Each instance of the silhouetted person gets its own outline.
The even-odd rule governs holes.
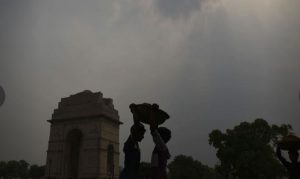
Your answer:
[[[138,122],[134,122],[136,123],[131,127],[130,133],[132,133],[130,135],[124,144],[123,153],[124,151],[125,157],[124,164],[124,168],[121,173],[119,179],[137,179],[140,162],[140,151],[138,143],[139,142],[144,138],[144,134],[146,130],[142,124]]]
[[[155,144],[155,147],[152,153],[151,164],[151,178],[154,179],[167,179],[167,169],[166,171],[167,165],[167,161],[171,156],[167,147],[166,144],[171,138],[171,131],[168,129],[164,127],[158,127],[157,123],[156,123],[155,119],[151,118],[150,126],[151,132],[152,137]],[[159,107],[157,106],[153,106],[157,108]]]
[[[298,162],[298,160],[299,154],[297,150],[292,150],[288,151],[289,157],[291,161],[291,162],[286,161],[286,159],[282,157],[281,153],[281,149],[277,146],[277,148],[276,153],[278,158],[281,162],[287,169],[289,174],[289,179],[300,179],[300,162]]]

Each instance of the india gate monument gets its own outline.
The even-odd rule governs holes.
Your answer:
[[[78,179],[76,178],[89,179],[95,178],[99,179],[118,178],[119,172],[119,126],[121,123],[119,119],[118,111],[114,109],[113,102],[111,98],[104,98],[101,92],[94,93],[87,90],[61,99],[56,110],[53,111],[52,118],[47,121],[51,124],[46,163],[46,177],[56,179]]]

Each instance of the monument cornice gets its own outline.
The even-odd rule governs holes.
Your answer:
[[[109,115],[102,113],[104,114],[100,114],[88,116],[77,117],[61,118],[56,118],[47,120],[48,122],[52,124],[55,123],[62,123],[70,121],[77,121],[90,120],[88,121],[93,120],[103,120],[103,119],[99,117],[104,117],[105,119],[109,119],[110,121],[120,125],[120,124],[124,124],[120,121],[115,119]]]

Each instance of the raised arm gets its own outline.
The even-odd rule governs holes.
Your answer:
[[[157,104],[153,104],[152,107],[150,119],[150,128],[152,137],[155,144],[158,149],[158,150],[163,151],[168,151],[168,149],[164,141],[160,135],[158,131],[158,126],[157,122],[154,118],[153,115],[154,117],[153,112],[154,114],[155,110],[158,110],[159,106]]]
[[[276,150],[276,154],[278,158],[284,166],[288,168],[289,164],[290,163],[286,161],[286,159],[282,157],[281,151],[280,147],[277,146]]]
[[[160,135],[158,131],[156,130],[152,131],[151,130],[152,137],[155,144],[158,149],[158,150],[163,151],[168,151],[168,149],[166,145]]]

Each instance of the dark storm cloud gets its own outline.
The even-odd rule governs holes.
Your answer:
[[[177,74],[176,82],[169,94],[171,106],[170,110],[174,115],[170,124],[175,131],[176,141],[185,145],[177,145],[171,141],[171,145],[175,153],[185,152],[193,156],[197,156],[202,161],[208,161],[211,165],[216,161],[208,155],[214,155],[214,151],[208,144],[208,134],[214,129],[228,129],[243,121],[252,121],[257,118],[263,118],[271,124],[279,124],[288,123],[294,126],[295,132],[299,134],[300,118],[299,109],[300,105],[297,99],[297,92],[299,87],[300,73],[296,70],[300,65],[300,61],[295,60],[300,56],[297,48],[300,36],[294,36],[295,40],[288,45],[280,41],[283,39],[293,39],[292,35],[286,32],[284,26],[273,29],[264,30],[257,18],[246,18],[241,21],[234,21],[230,12],[221,10],[209,17],[211,24],[204,26],[200,22],[199,26],[195,26],[185,42],[181,44],[181,51],[177,58],[185,60]],[[299,25],[296,18],[287,22],[283,20],[274,24],[285,24],[290,27],[295,35]],[[189,141],[195,141],[196,145],[192,148],[187,148]],[[255,26],[256,28],[250,31],[246,30],[247,26]],[[288,59],[283,57],[288,54]]]
[[[1,143],[0,160],[23,159],[41,164],[45,161],[49,131],[49,124],[45,121],[50,118],[60,99],[83,90],[101,91],[105,97],[113,98],[115,106],[120,115],[120,120],[125,123],[120,127],[120,150],[132,123],[132,116],[128,107],[129,103],[156,102],[170,114],[171,118],[164,125],[173,130],[173,137],[169,144],[172,155],[183,154],[191,155],[206,164],[213,165],[217,162],[215,152],[208,144],[208,133],[212,130],[230,128],[242,121],[250,121],[258,117],[264,118],[271,123],[291,123],[299,134],[299,103],[297,95],[299,90],[299,48],[300,44],[299,29],[299,0],[284,1],[276,0],[268,5],[261,1],[226,1],[213,7],[204,8],[199,11],[202,1],[154,0],[154,5],[148,1],[123,0],[101,1],[58,0],[51,1],[0,1],[0,47],[0,85],[4,87],[7,94],[5,103],[0,109],[0,139]],[[141,145],[143,161],[149,161],[153,144],[148,133]],[[168,18],[185,20],[171,21]]]
[[[154,3],[159,12],[164,16],[170,18],[174,19],[181,18],[188,18],[193,11],[196,11],[200,9],[201,2],[204,0],[154,0]]]

